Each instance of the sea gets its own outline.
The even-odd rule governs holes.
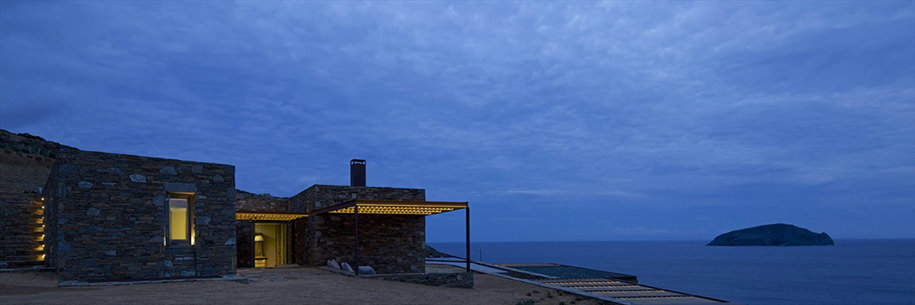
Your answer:
[[[483,242],[471,244],[471,259],[489,263],[556,263],[635,275],[642,284],[750,305],[837,305],[842,304],[897,305],[902,304],[915,305],[915,239],[879,240],[844,240],[838,239],[835,246],[747,247],[720,247],[704,246],[708,241],[608,241],[586,242]],[[461,257],[466,255],[464,243],[429,243],[437,250]]]

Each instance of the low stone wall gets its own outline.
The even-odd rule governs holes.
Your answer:
[[[473,288],[473,272],[469,273],[439,273],[419,274],[415,273],[409,274],[385,274],[361,276],[359,277],[395,281],[427,285],[456,288]]]

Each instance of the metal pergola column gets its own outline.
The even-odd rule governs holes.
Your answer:
[[[357,277],[359,274],[359,231],[358,227],[359,217],[359,206],[354,204],[354,265],[354,272]]]
[[[471,273],[470,244],[470,216],[469,205],[465,209],[465,222],[466,238],[465,242],[466,254],[466,272]]]

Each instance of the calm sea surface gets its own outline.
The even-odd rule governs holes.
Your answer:
[[[636,275],[643,284],[723,299],[748,305],[841,304],[915,304],[915,240],[836,240],[836,246],[806,247],[706,247],[704,241],[621,241],[599,242],[499,242],[475,243],[471,245],[472,259],[478,260],[482,249],[482,261],[490,263],[538,263],[551,262]],[[463,243],[429,243],[440,251],[463,257],[465,252]]]

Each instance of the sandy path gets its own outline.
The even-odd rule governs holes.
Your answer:
[[[239,274],[252,280],[248,283],[214,281],[70,288],[57,288],[55,274],[48,272],[34,272],[0,273],[0,303],[5,304],[504,304],[513,305],[532,298],[536,304],[597,304],[592,300],[582,299],[572,295],[561,295],[556,291],[524,283],[482,274],[475,274],[475,289],[446,288],[371,279],[353,278],[313,268],[290,268],[267,270],[242,270]]]

